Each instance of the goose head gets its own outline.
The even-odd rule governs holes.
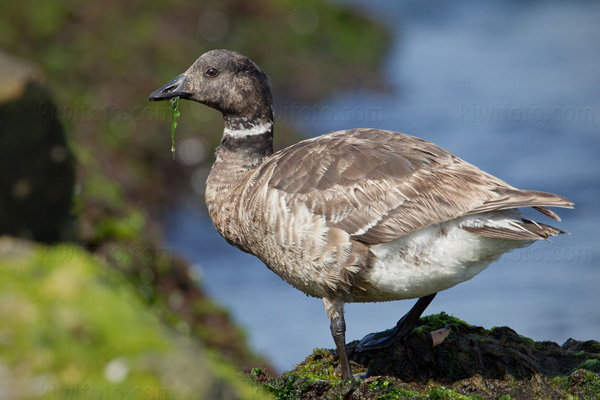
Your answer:
[[[240,125],[250,121],[272,121],[273,117],[271,89],[268,76],[253,62],[248,58],[236,52],[229,50],[212,50],[199,57],[187,71],[173,79],[150,95],[149,101],[169,100],[177,97],[198,102],[220,111],[226,120],[234,121]]]

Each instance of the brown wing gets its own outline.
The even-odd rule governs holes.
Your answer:
[[[548,240],[548,237],[566,233],[566,232],[548,225],[525,219],[521,219],[519,222],[515,221],[511,229],[499,227],[484,226],[478,227],[463,227],[464,230],[479,235],[493,238],[515,240],[536,240],[543,239]]]
[[[427,141],[400,133],[369,129],[342,131],[301,142],[276,154],[263,169],[273,171],[268,186],[282,191],[294,202],[302,202],[315,213],[324,216],[329,226],[337,227],[349,233],[353,239],[370,244],[384,243],[423,227],[465,215],[488,211],[531,206],[552,217],[556,215],[542,206],[571,207],[573,203],[559,196],[542,192],[519,190],[469,164],[441,148]]]

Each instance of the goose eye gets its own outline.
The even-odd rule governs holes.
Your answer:
[[[218,75],[219,71],[215,68],[211,67],[212,68],[208,68],[205,73],[207,77],[214,77]]]

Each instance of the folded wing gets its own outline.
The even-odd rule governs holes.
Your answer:
[[[520,190],[464,161],[430,142],[411,136],[395,132],[367,129],[356,129],[334,133],[298,143],[278,153],[261,170],[272,171],[268,186],[281,191],[282,199],[287,205],[302,203],[313,212],[324,217],[329,226],[342,229],[355,240],[367,244],[384,243],[426,226],[466,215],[522,207],[532,207],[546,215],[558,220],[558,216],[544,207],[559,207],[572,208],[573,203],[563,197],[543,192]],[[488,230],[471,229],[474,233],[490,236],[496,235]]]

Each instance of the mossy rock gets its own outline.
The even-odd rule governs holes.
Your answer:
[[[420,325],[405,341],[399,342],[390,348],[379,351],[356,352],[353,345],[349,345],[349,356],[356,363],[368,369],[368,376],[394,376],[404,381],[425,383],[431,380],[442,383],[449,384],[478,375],[486,379],[502,379],[509,375],[517,379],[528,379],[536,375],[552,377],[569,375],[588,360],[600,360],[600,355],[595,352],[597,341],[581,342],[570,339],[562,346],[550,341],[537,342],[521,335],[508,327],[496,327],[488,330],[478,326],[474,326],[443,313],[425,317],[420,320]],[[430,332],[447,325],[451,327],[451,335],[439,346],[433,348]],[[593,371],[592,361],[588,361],[589,369]]]
[[[600,364],[599,343],[595,341],[577,341],[571,339],[561,346],[552,342],[536,342],[519,334],[507,327],[488,329],[471,325],[457,318],[442,313],[421,318],[419,326],[405,340],[387,349],[360,353],[356,352],[356,341],[348,345],[353,372],[364,377],[357,382],[340,381],[338,357],[333,350],[317,349],[302,363],[280,376],[271,376],[258,368],[250,372],[249,377],[280,399],[343,399],[347,400],[372,399],[531,399],[535,398],[562,399],[600,399]],[[452,332],[442,344],[433,347],[430,332],[449,325]]]
[[[0,372],[0,385],[4,399],[60,398],[80,399],[99,398],[139,399],[144,398],[167,399],[261,399],[267,397],[243,380],[233,368],[214,352],[204,349],[184,336],[166,327],[144,303],[131,285],[120,274],[99,262],[81,248],[71,245],[42,246],[4,236],[0,238]]]

